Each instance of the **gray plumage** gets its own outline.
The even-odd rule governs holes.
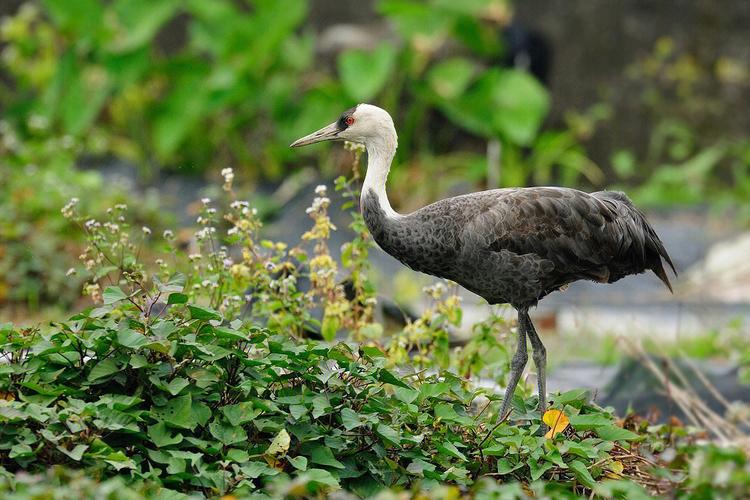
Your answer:
[[[589,194],[574,189],[541,187],[491,190],[442,200],[398,218],[388,218],[379,207],[375,193],[363,193],[362,213],[372,236],[382,249],[412,269],[454,281],[493,304],[508,303],[519,309],[528,309],[546,295],[576,280],[585,279],[611,284],[625,276],[651,270],[672,290],[662,264],[662,258],[675,269],[662,243],[643,215],[623,193],[606,191]]]
[[[629,275],[651,270],[672,290],[662,262],[666,261],[674,272],[674,266],[662,243],[644,216],[623,193],[606,191],[589,194],[573,189],[554,187],[522,188],[490,190],[442,200],[403,216],[391,209],[385,190],[386,180],[397,145],[397,136],[391,116],[383,109],[367,104],[361,104],[344,112],[337,121],[294,142],[292,148],[329,140],[348,140],[366,145],[368,155],[368,165],[362,191],[361,206],[364,219],[373,237],[382,249],[415,270],[454,281],[481,296],[491,304],[508,303],[518,310],[518,346],[512,359],[505,395],[499,413],[501,423],[509,413],[510,401],[527,361],[527,337],[532,346],[537,373],[540,413],[546,410],[546,350],[531,321],[527,311],[546,295],[582,278],[609,284]]]

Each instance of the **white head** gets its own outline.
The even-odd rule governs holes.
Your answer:
[[[346,140],[365,145],[370,153],[379,150],[383,152],[395,152],[397,145],[397,137],[393,121],[388,112],[376,106],[368,104],[360,104],[344,112],[337,121],[313,133],[299,139],[290,145],[293,147],[298,147],[328,140]]]

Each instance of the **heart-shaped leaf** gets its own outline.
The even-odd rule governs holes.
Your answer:
[[[549,429],[545,436],[548,439],[552,439],[558,434],[566,429],[569,424],[569,419],[561,410],[555,409],[550,409],[545,412],[543,416],[543,422],[548,425]]]

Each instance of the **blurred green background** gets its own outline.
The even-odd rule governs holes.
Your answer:
[[[217,178],[222,167],[234,167],[238,183],[248,192],[260,186],[277,186],[312,164],[322,179],[345,171],[349,163],[340,149],[314,148],[302,153],[288,149],[289,142],[335,119],[341,111],[359,102],[376,103],[392,112],[399,132],[399,151],[390,184],[394,205],[406,211],[448,194],[488,187],[555,184],[591,189],[622,188],[646,208],[683,205],[708,206],[741,222],[750,220],[750,115],[744,112],[750,88],[747,44],[742,42],[749,13],[744,2],[682,1],[681,6],[637,2],[469,0],[374,0],[351,2],[315,0],[5,0],[0,7],[0,107],[0,308],[12,317],[51,303],[67,309],[77,300],[80,283],[66,273],[78,254],[75,233],[58,212],[71,196],[80,196],[85,209],[93,212],[130,199],[140,221],[158,227],[171,217],[160,208],[158,191],[137,191],[98,173],[117,163],[133,166],[136,187],[161,186],[165,178],[184,177],[199,183]]]

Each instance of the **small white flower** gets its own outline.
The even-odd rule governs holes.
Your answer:
[[[75,197],[70,199],[68,203],[61,209],[61,213],[63,214],[64,218],[70,218],[73,216],[75,207],[80,203],[78,198]]]
[[[222,177],[224,177],[225,182],[231,182],[234,178],[234,173],[232,168],[227,167],[227,168],[222,169],[221,173]]]
[[[151,229],[149,227],[145,226],[142,227],[142,232],[143,232],[145,236],[150,236],[152,233]]]
[[[168,229],[163,232],[163,238],[167,240],[170,240],[174,238],[174,232]]]
[[[71,267],[67,270],[66,275],[68,277],[75,275],[77,271],[76,270],[76,269]]]
[[[49,119],[45,116],[36,114],[32,114],[28,120],[28,125],[30,129],[37,130],[44,130],[48,128],[49,124]]]
[[[211,200],[210,198],[206,197],[205,197],[201,199],[201,203],[204,205],[206,205],[210,204]]]
[[[327,189],[326,185],[321,185],[323,184],[316,186],[315,190],[315,194],[318,196],[323,196],[326,194],[327,190]]]

